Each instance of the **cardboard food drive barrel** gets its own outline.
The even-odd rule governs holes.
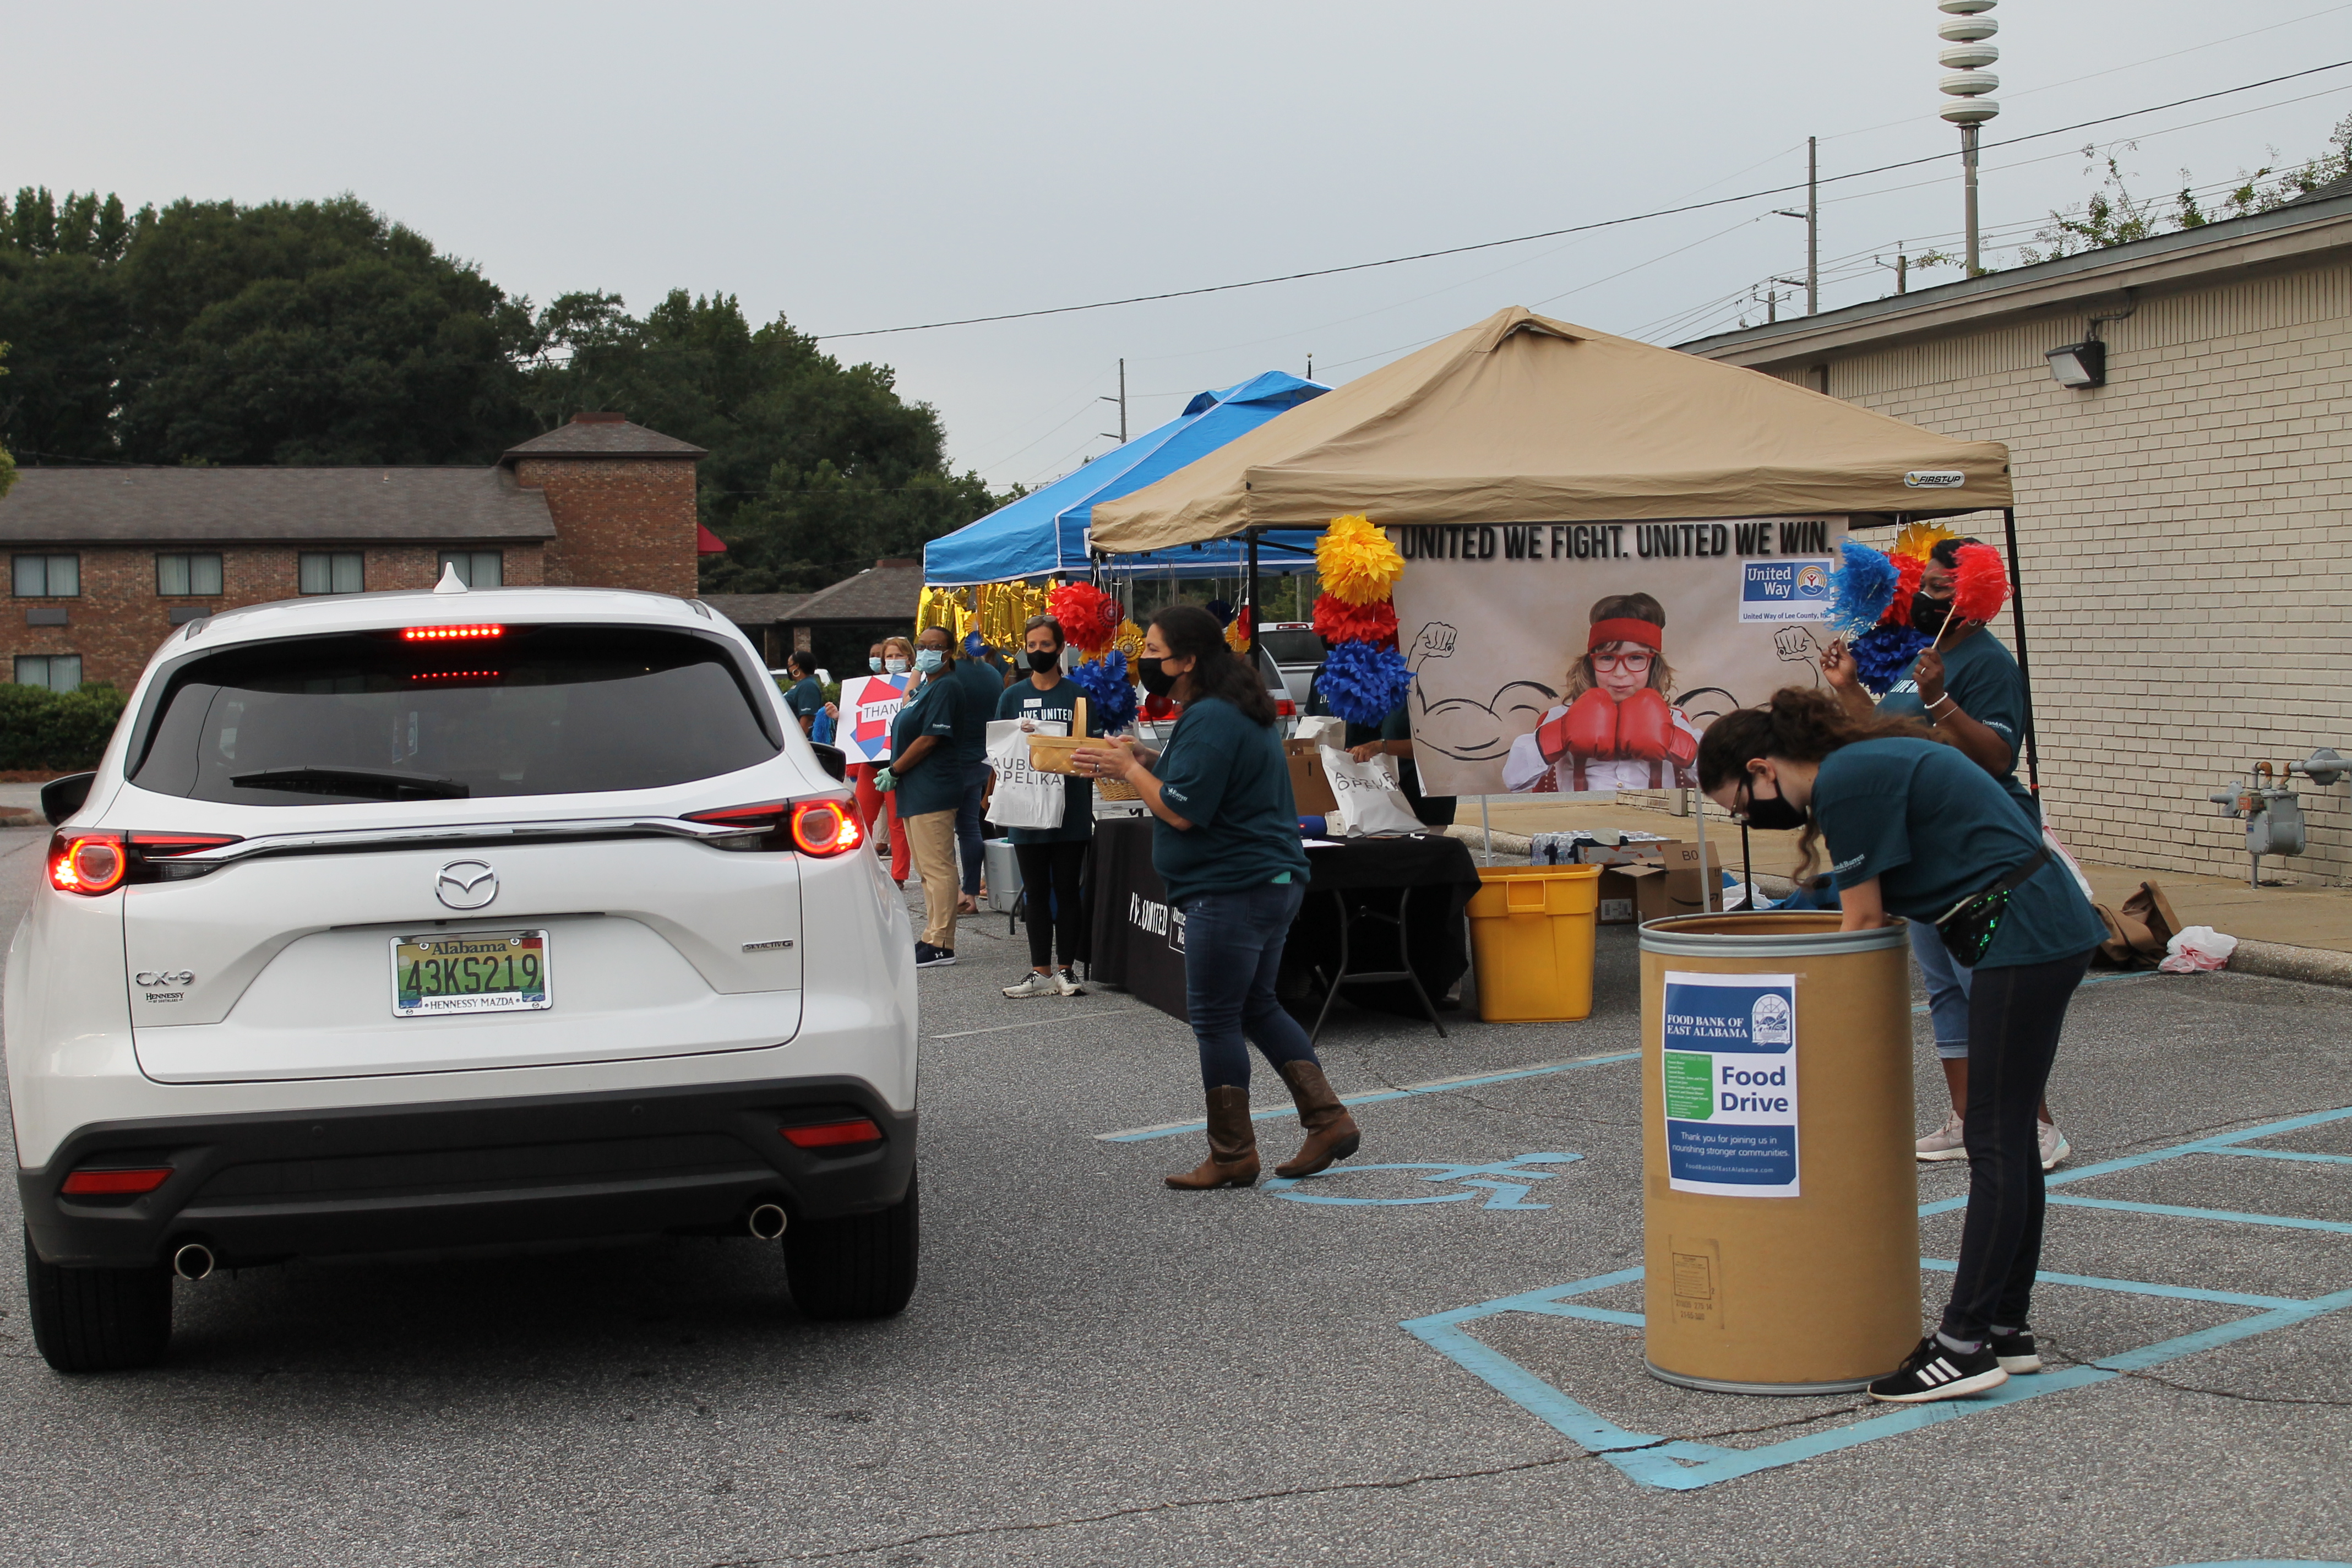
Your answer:
[[[1798,1394],[1851,1391],[1895,1368],[1921,1334],[1907,938],[1903,924],[1843,933],[1835,910],[1689,915],[1651,921],[1642,928],[1645,1350],[1649,1370],[1668,1382],[1720,1392]]]

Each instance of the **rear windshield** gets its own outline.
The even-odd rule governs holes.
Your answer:
[[[1309,630],[1269,630],[1260,633],[1260,645],[1278,663],[1287,665],[1308,665],[1320,663],[1326,656],[1326,647],[1320,636]]]
[[[226,803],[294,805],[335,802],[536,795],[654,788],[740,770],[778,752],[723,645],[696,637],[625,627],[509,627],[499,638],[425,644],[404,641],[397,631],[245,646],[193,663],[173,676],[134,781],[149,791]]]

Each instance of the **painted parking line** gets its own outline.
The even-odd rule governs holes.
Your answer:
[[[1399,1326],[1641,1485],[1670,1490],[1691,1490],[1949,1421],[1989,1413],[2035,1398],[2078,1389],[2352,1308],[2352,1289],[2302,1299],[2043,1271],[2037,1278],[2045,1284],[2247,1309],[2250,1315],[2089,1363],[2011,1379],[1985,1396],[1926,1405],[1893,1406],[1867,1418],[1754,1448],[1736,1449],[1623,1429],[1465,1331],[1465,1324],[1509,1313],[1578,1319],[1624,1327],[1643,1327],[1643,1314],[1587,1305],[1577,1299],[1643,1279],[1636,1267],[1409,1321]],[[2101,1163],[2047,1178],[2052,1186],[2199,1153],[2254,1152],[2233,1145],[2345,1120],[2352,1114],[2349,1107],[2297,1117]],[[2097,1209],[2352,1233],[2352,1225],[2280,1215],[2052,1195],[2051,1202]],[[1921,1216],[1964,1206],[1964,1197],[1920,1205]],[[1951,1260],[1922,1258],[1922,1268],[1948,1273],[1958,1267]]]
[[[1425,1183],[1457,1183],[1465,1187],[1487,1190],[1484,1210],[1546,1210],[1549,1205],[1527,1202],[1530,1181],[1548,1181],[1559,1173],[1531,1169],[1536,1163],[1563,1164],[1580,1162],[1584,1156],[1574,1152],[1532,1152],[1500,1161],[1479,1163],[1400,1163],[1339,1166],[1318,1175],[1298,1178],[1275,1177],[1261,1189],[1274,1195],[1306,1204],[1354,1206],[1410,1206],[1465,1201],[1482,1195],[1478,1190],[1406,1197],[1360,1197],[1322,1191],[1339,1180],[1370,1172],[1411,1170],[1434,1173],[1419,1178]]]
[[[932,1035],[930,1038],[944,1040],[1021,1029],[1032,1029],[1083,1020],[1137,1015],[1148,1010],[1141,1008],[1098,1009],[1081,1013],[1047,1015],[1017,1023]]]
[[[1583,1068],[1640,1059],[1640,1051],[1609,1053],[1503,1071],[1446,1079],[1386,1090],[1340,1096],[1343,1102],[1352,1107],[1475,1088],[1491,1084],[1551,1075]],[[1141,1142],[1203,1131],[1206,1123],[1201,1119],[1097,1134],[1098,1142]],[[1288,1104],[1252,1109],[1251,1119],[1255,1121],[1296,1115],[1296,1107]]]

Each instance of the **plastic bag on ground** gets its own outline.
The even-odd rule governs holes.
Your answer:
[[[2239,941],[2209,926],[2190,926],[2171,938],[2168,944],[2168,955],[2158,966],[2163,973],[2184,973],[2220,970],[2225,967]]]

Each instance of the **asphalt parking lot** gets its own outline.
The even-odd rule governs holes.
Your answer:
[[[2153,1564],[2351,1559],[2352,1121],[2352,994],[2227,974],[2106,980],[2077,997],[2050,1099],[2076,1149],[2053,1215],[2036,1321],[2052,1372],[2011,1383],[2007,1400],[1896,1414],[1855,1399],[1751,1399],[1672,1388],[1642,1372],[1637,1311],[1641,1229],[1633,942],[1625,928],[1603,931],[1597,1016],[1580,1026],[1420,1025],[1342,1010],[1324,1041],[1331,1079],[1360,1104],[1365,1151],[1327,1179],[1244,1192],[1173,1194],[1158,1178],[1199,1158],[1199,1134],[1138,1135],[1200,1114],[1190,1031],[1119,994],[1013,1004],[997,994],[1026,963],[1002,917],[966,923],[958,966],[924,973],[924,1267],[911,1309],[882,1324],[812,1324],[794,1314],[772,1246],[707,1240],[425,1267],[297,1265],[181,1285],[172,1358],[150,1372],[68,1380],[31,1349],[18,1272],[0,1279],[0,1561],[45,1563],[1820,1563]],[[1963,1169],[1923,1172],[1923,1252],[1954,1256]],[[32,890],[41,834],[0,832],[0,919],[9,925]],[[1297,1138],[1287,1118],[1260,1123],[1276,1159]],[[1942,1090],[1922,1047],[1922,1121]],[[1939,1300],[1948,1276],[1923,1267],[1922,1295]]]

